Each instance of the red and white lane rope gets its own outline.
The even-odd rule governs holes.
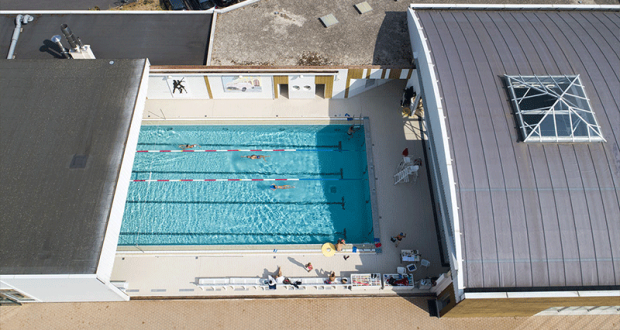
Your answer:
[[[138,150],[135,152],[144,153],[159,153],[157,152],[163,153],[168,152],[172,153],[193,152],[279,152],[302,151],[310,151],[306,149],[246,149],[228,149],[206,150],[197,149],[195,150]],[[339,151],[338,149],[333,151]]]
[[[233,182],[237,181],[242,182],[265,181],[349,181],[351,180],[356,181],[362,179],[355,179],[333,178],[278,178],[256,179],[232,179],[227,179],[144,179],[140,180],[140,179],[131,180],[131,182]]]
[[[213,182],[213,181],[217,182],[238,181],[301,181],[297,178],[280,178],[278,179],[152,179],[136,180],[132,180],[132,182],[202,182],[209,181]]]

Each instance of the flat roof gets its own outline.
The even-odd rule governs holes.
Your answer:
[[[96,12],[92,14],[36,14],[33,21],[23,26],[15,51],[15,59],[53,59],[59,57],[59,47],[50,40],[53,35],[61,35],[60,24],[67,24],[74,34],[80,38],[84,44],[89,44],[97,59],[139,59],[148,58],[152,65],[205,65],[210,34],[212,15],[207,13],[195,14],[164,14],[160,12],[133,14],[134,13]],[[15,25],[15,15],[0,15],[0,49],[8,51]],[[62,41],[65,47],[70,47],[63,36]]]
[[[374,10],[362,15],[353,6],[363,0],[346,2],[327,0],[303,1],[271,0],[262,1],[218,15],[213,46],[212,65],[221,65],[306,66],[379,65],[408,68],[412,67],[412,56],[407,27],[407,1],[377,1],[369,3]],[[323,25],[319,18],[332,13],[339,23],[328,28]]]
[[[564,287],[587,287],[618,286],[620,282],[620,142],[620,86],[619,37],[620,15],[617,10],[449,10],[411,8],[419,18],[429,45],[444,109],[456,187],[456,195],[462,239],[464,290],[497,288]],[[579,75],[606,142],[588,143],[523,143],[507,90],[504,75]]]
[[[0,275],[38,274],[94,274],[99,260],[131,122],[142,77],[147,60],[135,60],[115,60],[111,65],[109,60],[0,60],[0,100],[0,135],[2,142],[0,149],[1,159],[0,163],[1,183],[0,188],[2,216],[0,235]],[[75,155],[88,155],[84,168],[70,168]]]

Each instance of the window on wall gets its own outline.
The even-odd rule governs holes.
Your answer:
[[[506,81],[522,138],[524,142],[600,142],[605,141],[580,79],[579,75],[569,76],[512,76],[506,75]]]

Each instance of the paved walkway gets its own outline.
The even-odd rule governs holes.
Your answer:
[[[345,115],[369,117],[373,148],[381,241],[383,245],[381,254],[352,254],[346,262],[340,254],[328,259],[320,253],[320,246],[309,252],[286,253],[281,251],[274,253],[270,250],[262,253],[213,254],[196,252],[154,255],[140,252],[117,254],[112,276],[112,281],[125,281],[128,285],[127,292],[131,297],[142,296],[263,295],[297,295],[298,291],[266,291],[258,290],[242,291],[206,292],[195,286],[198,277],[264,277],[277,271],[278,266],[282,266],[286,277],[325,277],[332,269],[340,276],[348,276],[352,273],[396,273],[396,266],[400,266],[400,249],[418,249],[424,258],[430,261],[431,265],[414,273],[414,279],[436,276],[450,269],[442,265],[426,176],[426,169],[423,165],[417,184],[393,184],[393,177],[396,167],[402,158],[401,151],[408,147],[410,156],[415,159],[424,155],[416,120],[402,117],[399,105],[405,81],[394,81],[346,100],[327,100],[320,98],[308,100],[148,100],[144,115],[144,119],[210,119],[241,118],[264,119],[269,118],[278,120],[341,117]],[[321,291],[313,290],[304,294],[358,294],[348,290]],[[397,248],[390,241],[390,237],[406,231],[407,236]],[[315,270],[308,274],[303,268],[303,263],[312,262]]]
[[[137,301],[113,303],[58,303],[30,304],[22,306],[0,307],[0,330],[23,329],[270,329],[402,329],[495,329],[592,329],[603,330],[620,329],[620,315],[574,316],[547,316],[492,318],[475,318],[461,319],[429,317],[425,309],[426,300],[418,298],[404,298],[400,297],[376,298],[259,299],[216,299],[173,301]]]

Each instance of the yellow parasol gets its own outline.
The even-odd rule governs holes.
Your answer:
[[[328,242],[328,243],[323,244],[321,249],[323,254],[328,257],[331,257],[335,255],[336,251],[335,246],[331,243]]]

